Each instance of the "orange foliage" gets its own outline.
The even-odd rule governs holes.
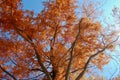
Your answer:
[[[86,63],[89,57],[105,47],[105,45],[102,41],[101,37],[102,27],[100,23],[95,21],[91,18],[84,17],[82,21],[78,25],[78,18],[75,14],[75,9],[77,8],[75,0],[48,0],[50,1],[44,3],[45,8],[35,17],[34,18],[34,13],[33,11],[25,10],[27,11],[22,10],[22,7],[21,0],[1,0],[0,3],[0,57],[0,63],[1,67],[2,67],[12,75],[13,75],[18,79],[29,79],[30,77],[40,75],[38,78],[41,79],[60,80],[64,80],[67,72],[68,64],[71,59],[70,54],[72,54],[73,60],[72,58],[72,62],[69,73],[69,78],[72,78],[77,75],[83,70]],[[91,62],[92,64],[97,65],[99,69],[100,68],[108,62],[108,57],[103,53],[105,52],[101,52],[102,54],[97,56],[95,60],[94,59]],[[0,69],[0,77],[2,78],[11,79],[9,78],[14,76],[12,76],[5,74]],[[78,38],[76,38],[76,34],[80,34]],[[73,46],[74,41],[75,42],[75,46]],[[80,32],[78,28],[78,27],[80,27]],[[104,58],[105,60],[102,59]]]

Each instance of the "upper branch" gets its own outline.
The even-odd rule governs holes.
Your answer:
[[[34,48],[37,59],[39,64],[43,70],[44,72],[47,76],[49,80],[52,80],[50,75],[49,74],[47,70],[43,64],[41,60],[41,56],[40,58],[39,53],[37,49],[36,50],[36,45],[33,43],[31,39],[23,35],[17,27],[17,25],[13,23],[12,23],[14,27],[18,34],[24,38],[28,43],[30,43],[33,48]],[[24,34],[25,34],[25,33],[24,32]],[[26,35],[27,35],[27,34],[26,33]]]
[[[80,80],[84,74],[91,60],[95,57],[100,53],[104,51],[105,51],[106,47],[107,48],[112,44],[117,41],[119,37],[117,39],[111,42],[107,45],[101,50],[90,56],[85,65],[83,71],[79,74],[75,80]]]
[[[73,55],[75,45],[80,35],[80,31],[81,23],[84,18],[81,18],[80,22],[79,23],[78,30],[78,34],[77,34],[75,39],[71,47],[70,56],[70,60],[67,67],[65,78],[65,80],[68,80],[69,75],[71,66],[72,65]]]
[[[43,71],[46,75],[49,80],[53,80],[52,79],[49,73],[42,62],[41,58],[35,44],[33,42],[30,36],[24,32],[19,29],[18,27],[19,26],[15,24],[14,21],[15,20],[12,13],[12,4],[11,7],[11,19],[12,21],[11,22],[13,26],[17,33],[21,36],[29,43],[30,43],[33,48],[35,52],[35,54],[37,58],[38,63],[42,69]]]

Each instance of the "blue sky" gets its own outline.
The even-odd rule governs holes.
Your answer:
[[[22,2],[24,6],[23,7],[24,9],[28,9],[36,12],[37,13],[43,9],[44,8],[42,2],[46,0],[22,0]]]
[[[23,1],[24,9],[27,9],[32,10],[36,12],[38,12],[42,10],[43,9],[42,2],[47,0],[21,0]],[[109,16],[108,15],[112,12],[111,11],[114,6],[118,6],[119,8],[120,4],[120,0],[96,0],[99,1],[102,3],[102,2],[106,2],[105,3],[102,8],[103,8],[105,15]]]
[[[120,0],[96,0],[98,1],[102,2],[100,3],[105,2],[105,4],[100,8],[102,8],[104,12],[104,16],[107,16],[106,19],[108,22],[114,21],[113,20],[112,16],[111,18],[112,10],[113,8],[117,6],[118,7],[120,7]],[[46,0],[23,0],[23,5],[24,7],[22,8],[27,9],[34,11],[36,12],[34,13],[36,13],[40,12],[43,8],[42,2]],[[105,71],[104,69],[103,75],[108,78],[110,78],[112,74],[113,74],[116,69],[118,69],[118,67],[116,67],[117,65],[113,59],[109,64],[105,66]]]

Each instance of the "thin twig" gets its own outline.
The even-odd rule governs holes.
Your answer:
[[[15,80],[17,80],[14,75],[13,75],[6,70],[0,65],[0,69],[8,75]]]

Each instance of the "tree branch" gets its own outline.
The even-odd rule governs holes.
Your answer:
[[[10,57],[9,56],[10,61],[15,65],[17,65],[17,63]]]
[[[55,29],[54,35],[53,38],[53,42],[52,46],[54,46],[55,42],[56,34],[57,36],[58,25],[57,25]]]
[[[30,38],[29,35],[26,34],[26,33],[24,33],[25,35],[23,35],[15,23],[13,22],[14,21],[14,18],[11,13],[11,14],[12,21],[11,21],[14,28],[20,36],[22,36],[28,43],[30,43],[34,50],[35,52],[36,57],[39,64],[49,80],[52,80],[51,76],[50,76],[49,72],[47,70],[43,64],[40,56],[39,56],[39,53],[38,50],[36,49],[36,45],[32,42],[32,39]],[[26,36],[25,35],[26,35]]]
[[[0,69],[8,75],[15,80],[17,80],[14,75],[13,75],[7,71],[0,65]]]
[[[78,68],[70,72],[73,73],[74,73],[82,69],[85,69],[83,68]],[[93,66],[88,66],[90,67],[86,67],[88,68],[95,67]]]
[[[78,33],[71,47],[70,56],[70,60],[67,67],[65,78],[65,80],[68,80],[69,75],[71,66],[72,65],[73,55],[75,45],[80,35],[80,31],[81,23],[84,18],[81,18],[80,22],[79,23],[78,29]]]
[[[44,72],[39,68],[33,68],[35,69],[30,69],[30,71],[39,71]]]
[[[21,79],[24,80],[37,80],[35,78],[39,77],[43,75],[44,75],[44,73],[40,73],[42,74],[39,74],[36,76],[29,78]]]
[[[84,70],[79,74],[75,80],[80,80],[84,74],[91,60],[95,57],[100,53],[104,51],[105,51],[106,47],[107,48],[112,44],[117,41],[119,37],[118,38],[107,45],[101,50],[90,56],[86,63],[84,67]]]

